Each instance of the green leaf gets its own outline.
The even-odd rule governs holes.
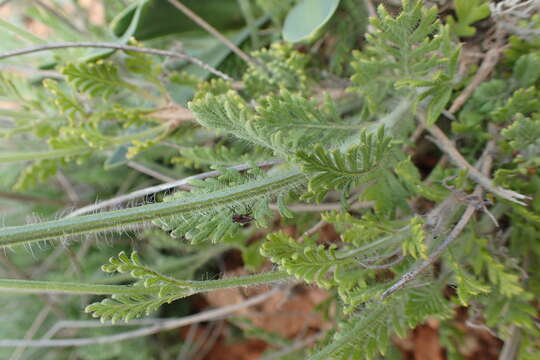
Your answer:
[[[305,93],[308,88],[308,76],[305,69],[309,60],[308,56],[293,49],[293,47],[285,43],[274,43],[267,49],[263,49],[251,53],[252,57],[264,64],[266,71],[263,71],[260,66],[249,66],[243,77],[247,92],[254,98],[275,92],[282,89],[286,89],[292,91],[300,91]]]
[[[461,265],[453,261],[449,262],[453,270],[457,286],[457,292],[458,298],[462,306],[468,306],[471,297],[475,297],[483,293],[488,293],[491,291],[491,287],[483,283],[483,282],[472,275],[465,271]]]
[[[396,97],[410,97],[417,102],[429,96],[428,108],[430,121],[435,121],[449,99],[456,71],[457,59],[460,49],[452,44],[449,34],[448,28],[440,25],[436,6],[426,9],[421,1],[403,1],[403,10],[397,17],[393,17],[382,5],[378,7],[379,17],[370,18],[372,30],[366,36],[367,44],[362,51],[354,51],[352,65],[354,73],[351,79],[354,84],[353,89],[366,99],[368,111],[373,114],[378,114],[382,111],[390,110],[389,104],[394,103],[390,99]]]
[[[506,123],[515,120],[515,115],[520,113],[526,116],[536,112],[540,112],[540,94],[535,87],[525,88],[519,89],[515,91],[505,104],[500,106],[490,113],[497,123]]]
[[[323,27],[330,19],[338,7],[340,0],[302,0],[290,10],[284,22],[282,34],[285,41],[294,43],[306,40],[311,40],[319,29]]]
[[[513,75],[516,79],[519,87],[524,88],[534,85],[536,81],[540,78],[540,54],[536,53],[531,53],[522,56],[517,60],[514,66],[513,71]]]
[[[140,41],[176,33],[185,33],[200,30],[199,25],[195,23],[175,7],[167,1],[159,0],[143,0],[131,4],[112,21],[111,28],[115,35],[119,37],[124,35],[132,21],[136,11],[137,7],[141,6],[141,13],[135,29],[131,35]],[[198,15],[204,14],[205,20],[209,22],[216,28],[221,31],[232,28],[243,21],[240,9],[236,1],[208,0],[203,1],[197,0],[183,0],[181,2]]]
[[[450,26],[452,32],[459,36],[467,37],[476,34],[476,29],[470,25],[489,16],[490,12],[488,2],[484,0],[455,0],[455,9],[457,17],[456,21],[452,16],[448,16],[446,20]]]
[[[292,155],[299,149],[305,148],[311,144],[320,143],[325,144],[335,141],[337,135],[349,134],[352,130],[360,129],[358,125],[347,124],[340,117],[333,102],[328,101],[321,107],[316,102],[307,99],[303,96],[283,90],[278,94],[266,96],[260,99],[257,107],[253,108],[236,92],[231,90],[225,94],[214,96],[208,94],[203,98],[198,97],[188,104],[200,124],[208,128],[226,132],[255,144],[269,149],[282,156]]]
[[[385,355],[390,344],[392,334],[401,337],[406,336],[408,329],[413,328],[430,316],[435,316],[439,318],[448,318],[453,312],[447,301],[444,297],[440,286],[434,285],[417,289],[412,289],[401,295],[394,295],[385,302],[375,301],[366,303],[361,310],[351,317],[341,322],[338,330],[334,335],[331,343],[313,353],[309,360],[318,360],[337,359],[341,360],[356,359],[377,359],[379,354]]]
[[[398,163],[394,169],[400,180],[406,183],[412,190],[414,192],[430,200],[439,202],[445,199],[449,192],[441,186],[433,185],[427,185],[423,182],[419,171],[409,158]]]
[[[442,87],[437,89],[432,96],[428,104],[427,109],[427,114],[426,121],[428,125],[434,124],[438,119],[440,115],[444,110],[447,104],[450,99],[452,92],[452,88],[446,88]]]
[[[419,217],[413,217],[410,222],[410,235],[402,243],[402,251],[405,256],[409,255],[416,259],[420,258],[424,259],[428,258],[427,252],[427,248],[425,244],[425,239],[426,235],[424,229],[424,224],[423,220]]]
[[[351,261],[349,260],[340,260],[335,256],[336,245],[331,246],[326,250],[323,245],[316,245],[311,240],[303,244],[280,232],[268,235],[267,240],[262,246],[260,250],[262,255],[268,258],[273,262],[278,264],[280,268],[295,276],[308,282],[316,282],[319,286],[327,288],[333,286],[334,282],[329,275],[333,268],[343,266]]]
[[[540,145],[540,114],[536,114],[533,118],[526,117],[521,114],[517,114],[513,123],[507,128],[502,131],[502,135],[508,140],[511,147],[516,150],[525,150],[532,145]],[[540,153],[540,149],[532,149],[532,156]]]
[[[101,96],[105,98],[125,88],[131,87],[120,78],[117,67],[108,61],[99,60],[94,63],[87,63],[83,62],[67,64],[62,70],[62,74],[66,76],[69,83],[74,86],[77,90],[83,93],[87,93],[93,96]]]
[[[59,86],[58,82],[50,79],[43,80],[43,86],[55,97],[54,102],[60,111],[62,113],[68,116],[72,123],[73,123],[77,116],[85,116],[86,113],[83,107],[75,97],[62,90]]]

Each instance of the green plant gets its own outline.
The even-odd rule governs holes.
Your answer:
[[[488,3],[482,0],[467,1],[459,0],[455,0],[455,8],[457,19],[449,15],[446,19],[452,30],[457,36],[472,36],[476,33],[476,29],[471,25],[490,16],[490,11]]]
[[[250,54],[240,84],[220,69],[192,61],[220,78],[206,80],[168,67],[152,55],[173,55],[146,48],[134,40],[106,58],[64,62],[58,57],[59,78],[30,83],[7,75],[1,78],[0,96],[19,105],[14,109],[1,110],[9,125],[0,135],[7,139],[28,140],[32,151],[11,150],[0,153],[0,164],[31,162],[26,168],[13,170],[5,186],[28,191],[63,171],[107,169],[104,188],[120,185],[110,174],[124,165],[141,168],[139,162],[152,165],[147,174],[189,175],[196,168],[209,170],[175,186],[188,187],[143,205],[4,227],[0,232],[0,249],[80,239],[96,233],[121,237],[124,232],[152,240],[145,251],[148,258],[163,256],[162,249],[189,249],[183,258],[193,271],[172,277],[154,266],[145,266],[135,251],[129,256],[122,250],[101,269],[133,282],[128,285],[65,281],[54,276],[48,281],[0,279],[0,290],[111,296],[86,306],[86,311],[104,321],[129,320],[149,314],[174,301],[212,290],[296,280],[328,289],[339,314],[339,325],[309,355],[310,359],[360,359],[381,357],[394,347],[391,336],[406,336],[408,330],[434,316],[449,328],[456,306],[484,308],[485,325],[509,344],[518,341],[520,360],[538,350],[534,298],[539,295],[538,274],[532,271],[538,263],[540,227],[540,179],[537,169],[540,163],[537,53],[522,54],[512,66],[498,70],[494,78],[477,87],[447,131],[460,141],[455,146],[437,125],[446,123],[446,109],[463,84],[456,80],[460,47],[452,38],[449,31],[464,37],[475,34],[468,25],[488,15],[477,1],[471,16],[464,17],[464,2],[456,2],[459,23],[442,26],[437,7],[425,8],[421,1],[403,1],[400,15],[392,16],[381,4],[377,17],[372,17],[363,48],[353,53],[347,92],[320,94],[324,75],[310,76],[325,65],[322,58],[301,53],[289,44],[275,42]],[[216,254],[232,247],[241,251],[245,265],[255,270],[266,260],[275,265],[274,271],[214,280],[193,280],[194,271]],[[437,156],[428,171],[420,166],[414,142],[425,129],[431,134],[433,142],[453,165]],[[315,209],[329,202],[338,209],[302,219],[293,209],[299,203]],[[333,243],[324,243],[315,236],[321,224],[331,224],[341,237]],[[275,228],[276,220],[292,222],[306,234],[296,238]],[[163,231],[139,234],[133,226],[156,225]],[[264,240],[252,242],[254,229],[264,229]],[[127,10],[135,18],[148,1]],[[182,96],[192,99],[187,105],[174,95],[189,88]],[[362,35],[365,30],[359,25],[355,34]]]

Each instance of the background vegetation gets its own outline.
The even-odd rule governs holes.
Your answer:
[[[540,18],[535,0],[473,1],[268,0],[4,1],[0,3],[0,309],[0,358],[5,359],[470,359],[540,359],[539,327],[540,183]]]

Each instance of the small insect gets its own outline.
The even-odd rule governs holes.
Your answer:
[[[250,223],[254,220],[252,216],[249,214],[233,214],[232,219],[232,220],[234,223],[238,223],[242,225],[246,225]]]

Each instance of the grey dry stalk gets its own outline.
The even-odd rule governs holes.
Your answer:
[[[184,53],[148,48],[142,48],[134,46],[101,42],[62,42],[53,44],[41,45],[0,53],[0,60],[27,54],[58,49],[73,48],[102,48],[136,52],[182,59],[198,66],[208,71],[217,76],[229,81],[235,81],[230,76],[218,70],[196,58]]]

